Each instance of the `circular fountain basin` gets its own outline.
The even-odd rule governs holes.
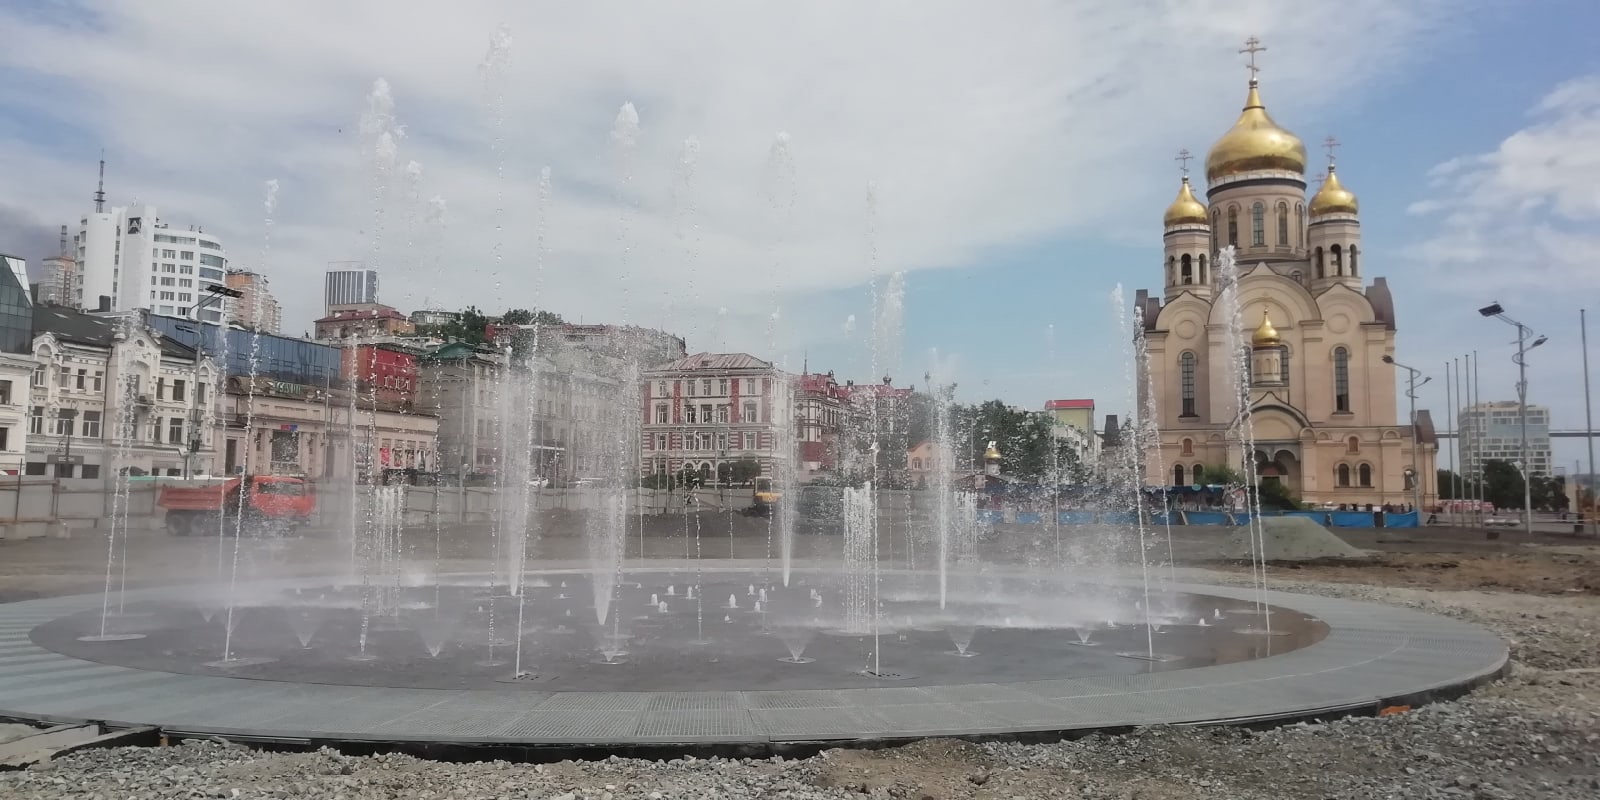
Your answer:
[[[0,716],[158,726],[167,731],[275,741],[698,748],[772,752],[797,743],[896,740],[926,736],[1036,735],[1147,724],[1283,719],[1364,710],[1460,690],[1500,673],[1506,662],[1506,646],[1483,629],[1459,621],[1375,604],[1269,592],[1270,614],[1240,614],[1261,599],[1248,589],[1178,584],[1144,602],[1143,587],[1117,583],[1068,587],[1012,574],[954,577],[942,607],[927,575],[886,572],[879,585],[880,616],[862,615],[861,586],[834,572],[797,571],[787,588],[759,567],[703,574],[696,601],[683,596],[695,573],[655,566],[634,571],[600,603],[581,570],[533,575],[522,597],[485,597],[482,578],[364,592],[329,581],[255,583],[241,592],[226,658],[223,622],[200,614],[194,590],[129,593],[127,620],[110,619],[107,630],[145,636],[127,641],[81,641],[101,627],[99,595],[0,604]],[[747,589],[754,580],[769,596],[758,614]]]

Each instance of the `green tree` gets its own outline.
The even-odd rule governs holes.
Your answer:
[[[1524,504],[1524,484],[1522,476],[1516,466],[1505,460],[1491,459],[1484,462],[1483,469],[1484,498],[1498,508],[1521,509]]]
[[[743,458],[731,463],[731,478],[735,483],[748,484],[761,475],[761,464],[753,458]]]

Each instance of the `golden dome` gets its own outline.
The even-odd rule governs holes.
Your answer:
[[[1170,226],[1182,224],[1207,224],[1206,206],[1197,199],[1192,191],[1188,177],[1185,175],[1176,198],[1166,211],[1164,215],[1164,226]]]
[[[1206,173],[1208,182],[1213,183],[1223,177],[1260,170],[1281,170],[1304,174],[1307,157],[1304,145],[1300,139],[1275,123],[1267,113],[1260,97],[1256,81],[1252,80],[1245,105],[1236,124],[1213,145],[1206,158]]]
[[[1281,338],[1278,332],[1271,323],[1268,312],[1264,311],[1261,323],[1252,336],[1252,345],[1257,348],[1272,347],[1281,343]]]
[[[1330,164],[1326,179],[1321,187],[1311,200],[1308,212],[1311,217],[1315,217],[1335,213],[1356,214],[1358,210],[1358,201],[1354,194],[1343,187],[1336,175],[1334,167]]]
[[[1001,455],[997,448],[996,443],[992,441],[990,441],[984,455],[984,461],[997,461],[1001,459]]]

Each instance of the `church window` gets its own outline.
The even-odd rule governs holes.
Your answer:
[[[1184,486],[1188,485],[1185,480],[1185,467],[1181,464],[1174,465],[1172,478],[1173,482],[1172,486]]]
[[[1322,247],[1318,246],[1314,251],[1314,262],[1316,278],[1320,279],[1326,277],[1324,265],[1324,252]]]
[[[1288,205],[1281,201],[1277,206],[1276,212],[1277,224],[1277,244],[1280,246],[1289,246]]]
[[[1286,385],[1290,382],[1290,370],[1289,366],[1290,360],[1288,347],[1284,346],[1279,347],[1280,355],[1280,369],[1279,382]]]
[[[1233,206],[1228,209],[1227,237],[1228,246],[1238,247],[1238,210],[1237,206]]]
[[[1166,267],[1166,284],[1170,286],[1175,285],[1177,281],[1176,268],[1176,258],[1169,256]]]
[[[1299,270],[1293,270],[1290,275],[1291,279],[1297,283],[1303,283],[1303,273]]]
[[[1335,276],[1344,276],[1341,245],[1337,244],[1333,244],[1329,249],[1332,268]]]
[[[1221,211],[1213,209],[1212,213],[1211,232],[1210,230],[1211,251],[1215,252],[1219,250],[1218,237],[1218,231],[1221,225]]]
[[[1193,448],[1194,444],[1193,439],[1186,438],[1182,440],[1182,455],[1189,456],[1193,456]]]
[[[1195,390],[1196,356],[1191,352],[1184,352],[1180,357],[1181,399],[1181,416],[1192,417],[1197,415],[1196,411]]]
[[[1358,454],[1360,451],[1359,438],[1355,436],[1350,436],[1347,441],[1347,454]]]
[[[1181,282],[1186,285],[1194,283],[1192,268],[1192,257],[1188,254],[1184,254],[1181,258],[1180,267]]]
[[[1265,205],[1258,201],[1251,208],[1252,246],[1265,246]]]
[[[1349,248],[1349,274],[1352,276],[1359,276],[1357,260],[1358,256],[1358,249],[1356,245],[1352,244]]]
[[[1209,283],[1207,269],[1207,256],[1203,254],[1198,257],[1198,281],[1203,284]]]
[[[1303,246],[1306,241],[1304,218],[1304,209],[1303,204],[1297,203],[1295,208],[1296,230],[1296,241]]]
[[[1358,469],[1358,477],[1359,485],[1363,487],[1372,487],[1372,468],[1370,464],[1362,463]]]
[[[1337,347],[1334,352],[1335,413],[1350,413],[1349,360],[1349,351],[1343,347]]]
[[[1351,484],[1351,471],[1348,464],[1339,464],[1336,468],[1336,485],[1339,487],[1349,487]]]

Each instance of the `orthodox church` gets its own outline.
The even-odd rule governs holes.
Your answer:
[[[1396,394],[1405,370],[1392,364],[1398,328],[1394,303],[1384,277],[1366,278],[1357,197],[1341,183],[1331,157],[1320,187],[1307,199],[1307,153],[1302,141],[1267,115],[1252,62],[1252,74],[1242,114],[1206,155],[1204,202],[1186,174],[1163,218],[1164,289],[1159,299],[1141,289],[1134,300],[1142,315],[1150,363],[1140,390],[1151,394],[1160,431],[1159,458],[1146,458],[1152,485],[1206,484],[1205,470],[1223,465],[1239,469],[1245,452],[1235,431],[1239,399],[1232,374],[1244,372],[1255,444],[1253,458],[1262,482],[1278,481],[1305,504],[1406,506],[1419,496],[1424,509],[1435,502],[1437,440],[1427,411],[1418,411],[1415,427],[1402,423]],[[1240,318],[1222,306],[1216,254],[1235,247]],[[1243,319],[1243,332],[1229,336],[1232,319]],[[1230,359],[1249,366],[1230,370]]]

